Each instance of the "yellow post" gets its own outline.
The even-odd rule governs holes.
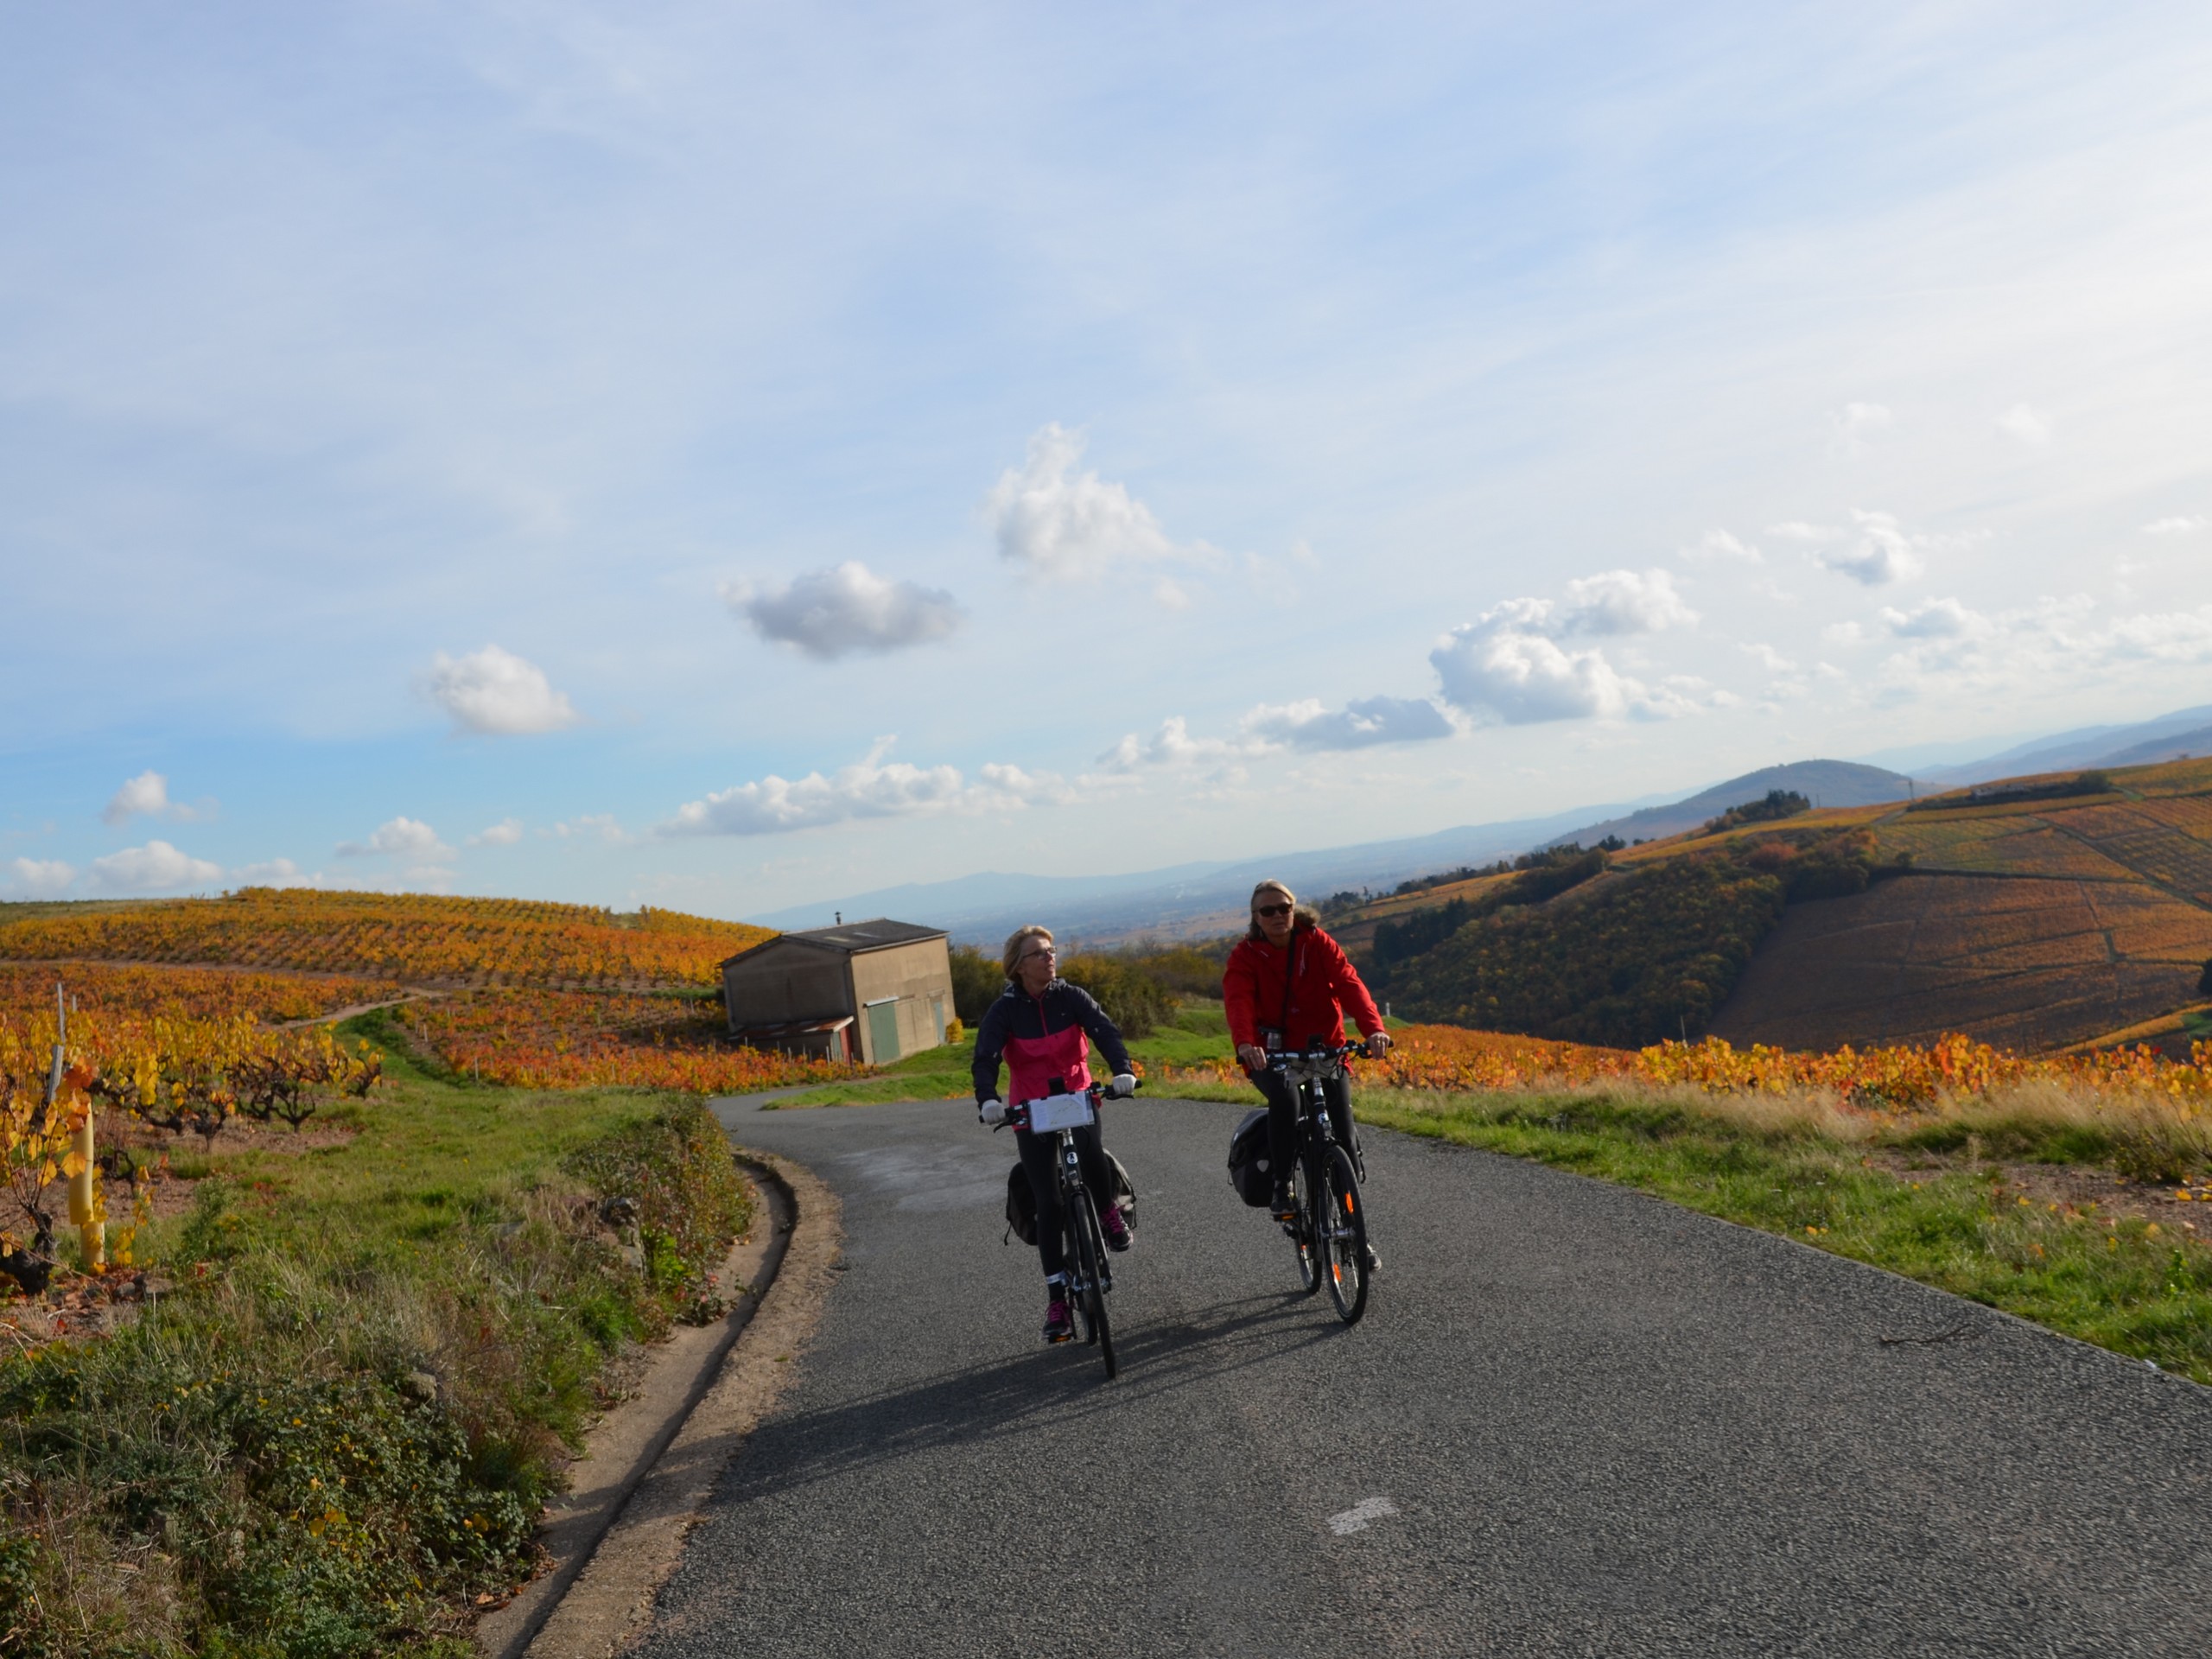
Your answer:
[[[68,1204],[71,1222],[79,1227],[83,1262],[87,1270],[96,1270],[105,1266],[105,1224],[101,1217],[95,1153],[93,1116],[89,1104],[74,1147],[83,1166],[69,1180]]]

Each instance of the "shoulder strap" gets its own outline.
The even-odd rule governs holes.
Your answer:
[[[1292,992],[1295,969],[1299,931],[1294,917],[1293,928],[1286,950],[1286,966],[1282,1009],[1280,1024],[1283,1042],[1287,1045],[1289,1039],[1287,1018],[1292,1001]]]

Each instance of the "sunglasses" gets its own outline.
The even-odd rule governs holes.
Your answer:
[[[1044,958],[1056,958],[1056,950],[1052,947],[1041,947],[1026,950],[1020,959],[1023,961]]]
[[[1255,907],[1254,913],[1262,918],[1276,918],[1289,915],[1294,906],[1287,902],[1270,905]]]

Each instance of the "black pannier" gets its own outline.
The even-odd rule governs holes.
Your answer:
[[[1017,1161],[1009,1171],[1005,1212],[1008,1233],[1033,1248],[1037,1243],[1037,1216],[1035,1196],[1024,1166]],[[1118,1159],[1108,1150],[1107,1155],[1114,1173],[1116,1203],[1126,1226],[1134,1230],[1137,1222],[1137,1199],[1129,1174]]]
[[[1247,1113],[1230,1139],[1228,1166],[1230,1182],[1247,1205],[1264,1207],[1271,1201],[1274,1185],[1270,1166],[1271,1151],[1267,1109],[1262,1107]]]

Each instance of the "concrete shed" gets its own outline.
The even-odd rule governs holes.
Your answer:
[[[878,1065],[941,1044],[954,1007],[946,931],[878,918],[850,925],[784,934],[724,961],[721,971],[732,1036],[754,1046]]]

